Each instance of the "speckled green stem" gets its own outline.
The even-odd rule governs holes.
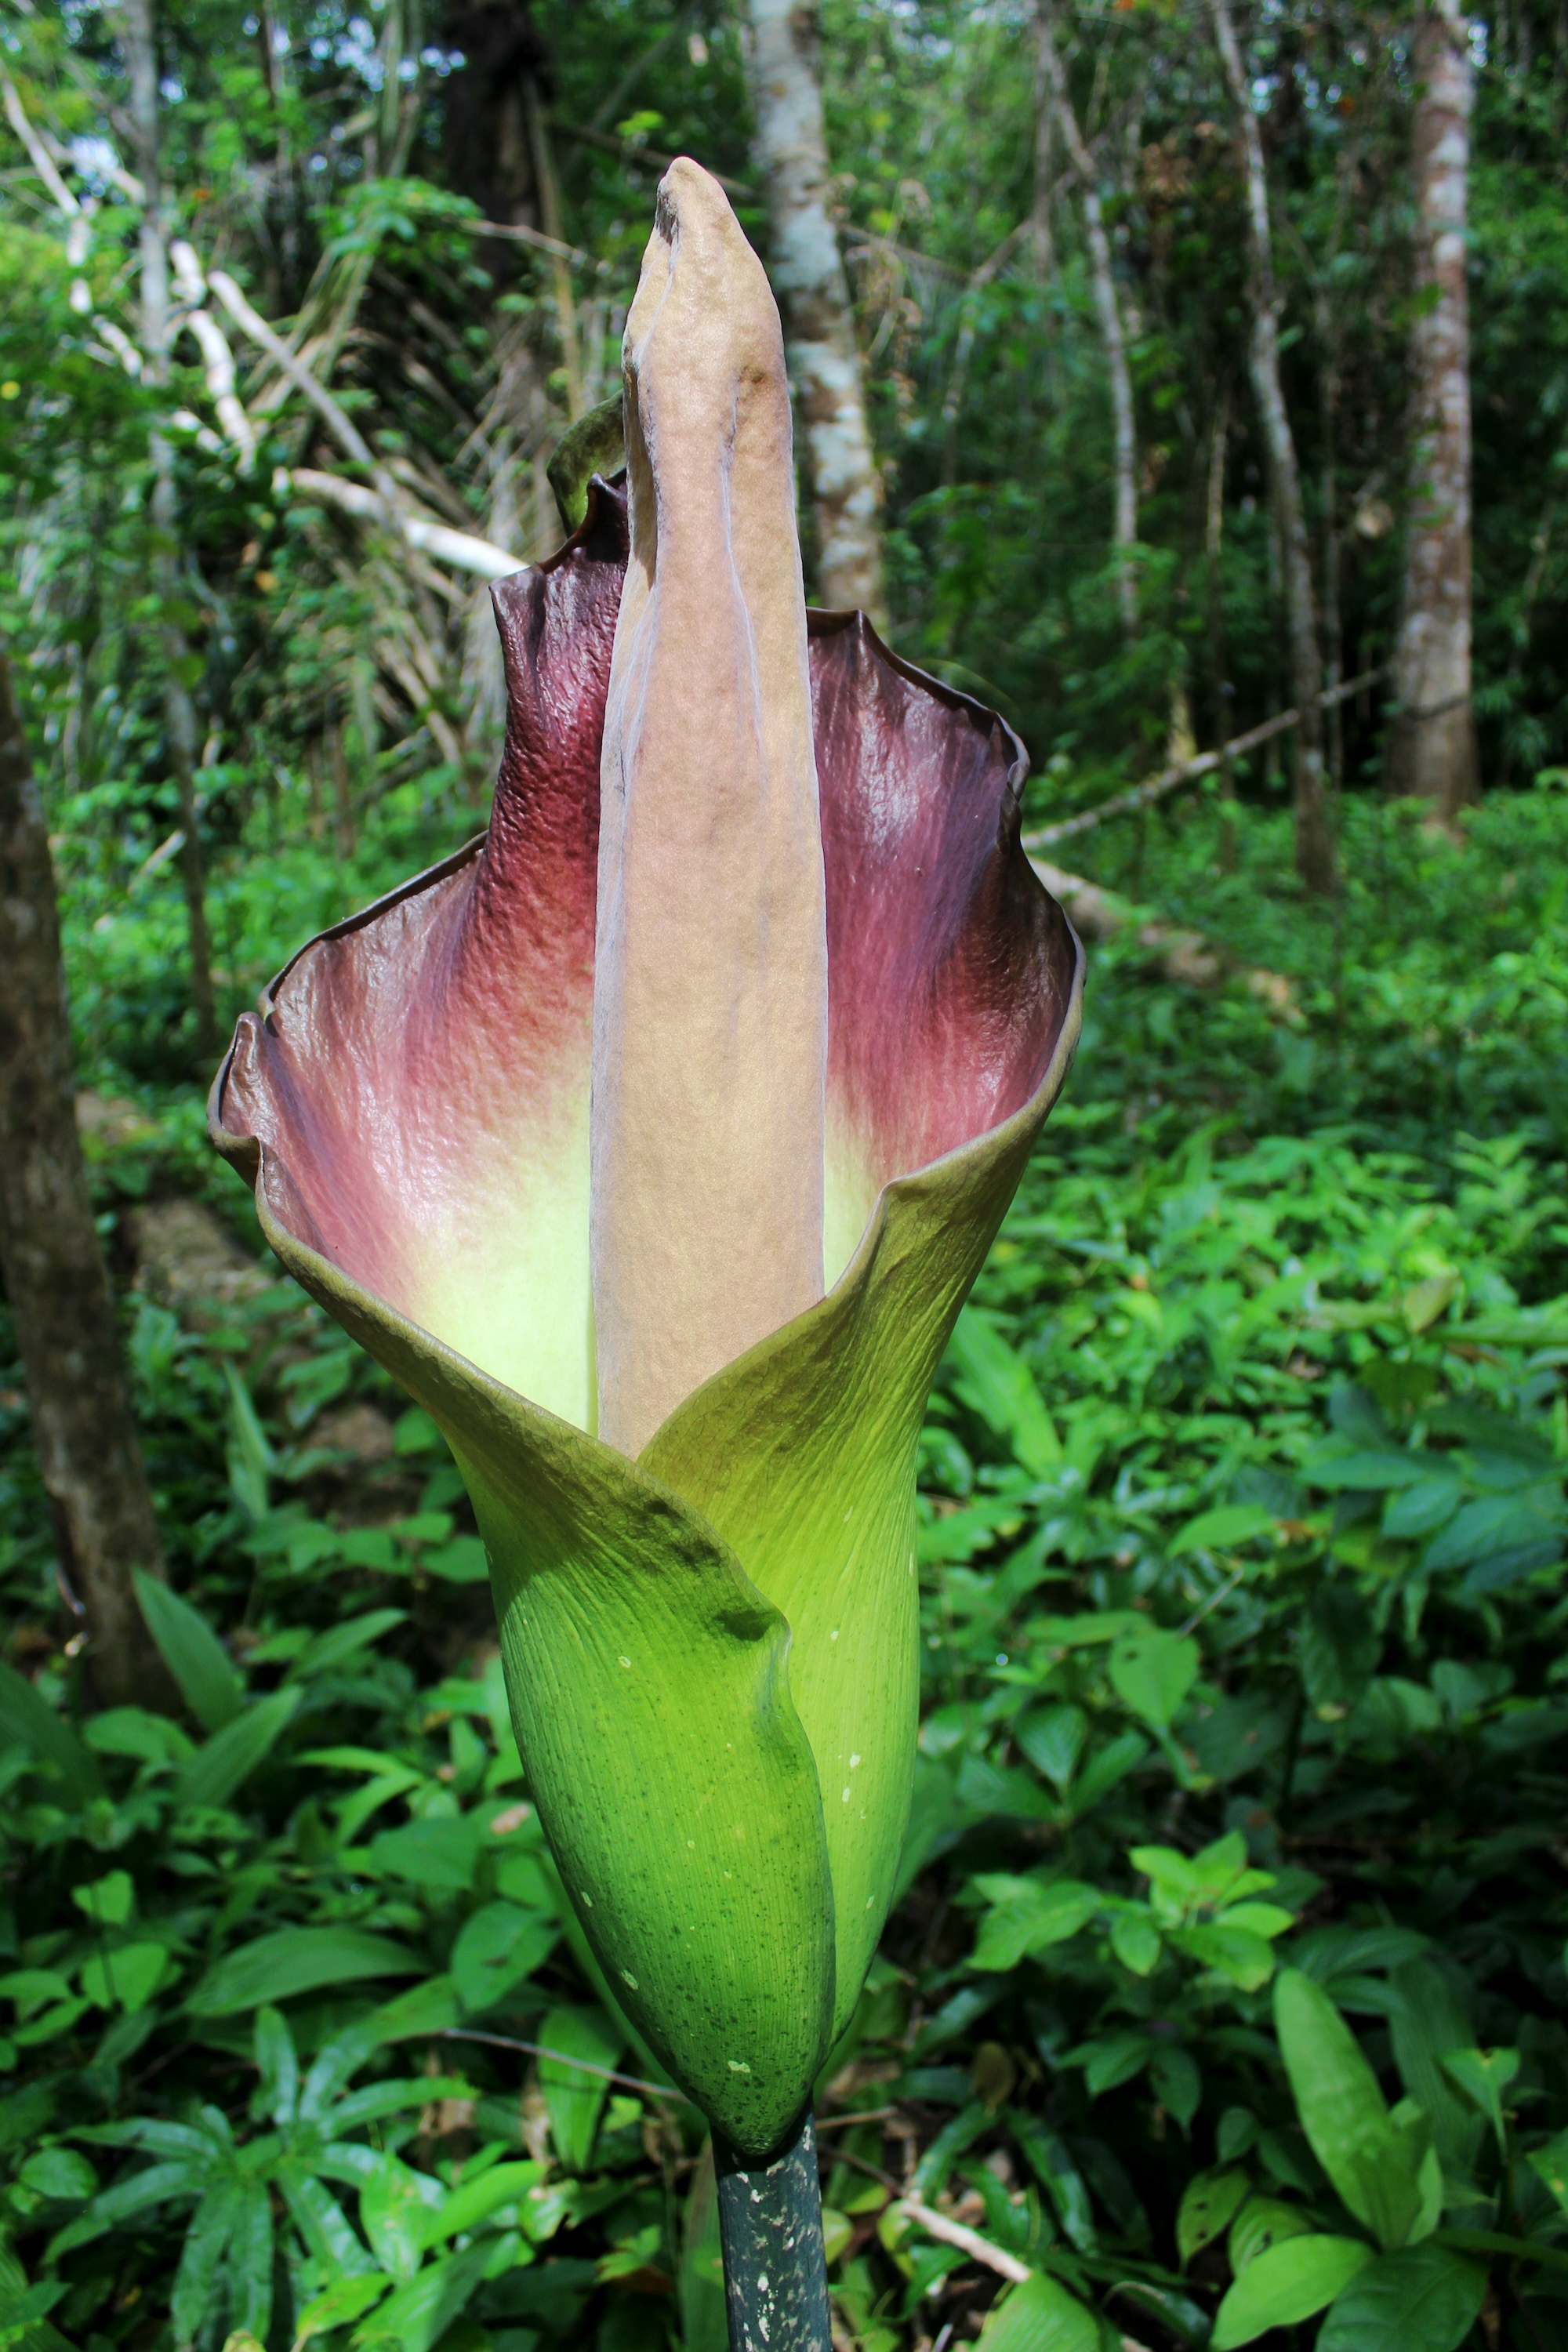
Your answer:
[[[719,2206],[731,2352],[831,2352],[831,2329],[814,2123],[808,2113],[797,2135],[781,2154],[765,2164],[749,2164],[715,2141]]]

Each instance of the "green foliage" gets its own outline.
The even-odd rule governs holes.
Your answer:
[[[1568,801],[1559,527],[1566,255],[1561,202],[1561,33],[1534,3],[1482,16],[1471,273],[1479,698],[1489,793],[1461,843],[1362,790],[1380,771],[1386,710],[1376,691],[1348,708],[1343,900],[1310,913],[1290,865],[1277,764],[1088,836],[1071,862],[1291,985],[1286,1011],[1237,987],[1168,985],[1130,934],[1097,948],[1080,1059],[1058,1115],[955,1338],[921,1441],[921,1663],[917,1796],[889,1926],[819,2092],[837,2321],[860,2352],[975,2334],[996,2352],[1253,2341],[1288,2325],[1318,2352],[1556,2352],[1568,2280]],[[437,1431],[263,1259],[238,1188],[207,1162],[194,1069],[161,622],[178,621],[206,763],[198,777],[220,1013],[247,1002],[302,939],[440,857],[481,822],[498,716],[484,629],[378,533],[308,500],[294,472],[337,462],[237,345],[255,469],[180,427],[180,593],[149,596],[148,432],[156,404],[72,302],[64,230],[9,143],[0,194],[0,625],[17,653],[62,893],[88,1148],[171,1575],[146,1606],[184,1704],[91,1712],[28,1436],[21,1377],[0,1320],[0,2336],[27,2352],[715,2352],[723,2344],[710,2170],[693,2114],[658,2083],[564,1906],[502,1695],[482,1544]],[[1108,562],[1110,425],[1087,268],[1064,182],[1053,270],[1026,236],[978,283],[1034,204],[1034,93],[1018,12],[830,0],[823,53],[837,198],[869,375],[899,649],[1016,716],[1036,753],[1031,823],[1157,763],[1179,687],[1205,742],[1288,699],[1257,433],[1246,396],[1238,187],[1202,19],[1180,9],[1068,12],[1129,318],[1142,474],[1141,626],[1125,638]],[[172,205],[270,319],[342,330],[332,384],[384,460],[413,470],[448,523],[544,552],[554,543],[539,474],[566,423],[551,257],[479,245],[449,64],[393,52],[405,16],[165,10],[164,161]],[[1384,658],[1396,614],[1405,474],[1409,62],[1405,31],[1344,11],[1273,13],[1248,27],[1278,207],[1287,389],[1321,558],[1326,360],[1338,370],[1337,458],[1344,669]],[[752,170],[735,13],[648,1],[533,14],[552,48],[550,115],[587,126],[624,63],[673,32],[610,122],[612,152],[558,134],[587,401],[611,386],[655,176],[643,146]],[[122,64],[106,18],[15,13],[7,70],[34,120],[67,144],[116,134]],[[110,179],[83,268],[96,318],[133,331],[137,214]],[[201,1204],[257,1270],[170,1283],[139,1221]],[[887,2184],[914,2192],[1028,2268],[997,2274],[912,2220]],[[1203,562],[1213,426],[1229,397],[1216,594]],[[210,420],[187,336],[171,396]]]
[[[1461,1130],[1344,1049],[1360,1110],[1305,1117],[1286,1047],[1331,1042],[1331,1009],[1312,996],[1312,929],[1280,900],[1272,953],[1302,978],[1300,1031],[1237,995],[1173,1000],[1131,951],[1101,958],[1089,1013],[1098,1035],[955,1337],[921,1441],[922,1725],[914,1817],[882,1955],[820,2089],[839,2322],[869,2352],[989,2304],[992,2277],[906,2217],[876,2175],[902,2176],[1047,2284],[996,2300],[993,2328],[1237,2345],[1289,2322],[1356,2352],[1467,2341],[1482,2281],[1545,2332],[1568,2251],[1568,2047],[1562,2022],[1568,1916],[1550,1860],[1568,1793],[1560,1642],[1564,1220],[1549,1107],[1527,1109],[1506,1027],[1472,1031],[1476,1097],[1520,1118]],[[717,2309],[695,2116],[656,2085],[564,1905],[512,1741],[485,1587],[466,1584],[467,1507],[440,1437],[306,1305],[265,1281],[215,1318],[128,1300],[138,1392],[174,1568],[159,1623],[184,1710],[82,1712],[51,1587],[50,1547],[19,1417],[4,1455],[4,1570],[16,1665],[0,1670],[11,1927],[0,1983],[6,2224],[45,2323],[86,2352],[127,2342],[138,2303],[174,2307],[204,2346],[264,2316],[337,2352],[389,2338],[556,2352],[597,2329],[611,2352],[649,2321],[702,2343]],[[1436,952],[1415,906],[1374,949],[1392,1002],[1446,1019],[1501,856],[1485,820],[1467,854],[1470,922]],[[92,1160],[107,1218],[205,1181],[175,1094]],[[292,2048],[298,2084],[326,2066],[332,2170],[280,2121]],[[344,1412],[384,1416],[368,1462],[333,1444]],[[1204,853],[1176,824],[1161,833],[1174,892]],[[1128,1076],[1168,1014],[1157,1087]],[[1534,943],[1538,973],[1561,951],[1549,923]]]

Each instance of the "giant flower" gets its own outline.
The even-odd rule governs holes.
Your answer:
[[[889,1904],[911,1786],[918,1685],[914,1464],[929,1381],[1068,1064],[1079,1019],[1080,951],[1018,846],[1022,745],[998,716],[908,667],[858,614],[805,612],[794,519],[788,397],[778,319],[764,278],[714,181],[686,161],[668,174],[626,340],[627,481],[594,481],[585,522],[556,555],[495,589],[510,691],[506,744],[487,835],[300,951],[239,1029],[213,1090],[214,1138],[253,1181],[264,1233],[291,1272],[437,1420],[463,1471],[487,1549],[515,1729],[543,1825],[586,1936],[627,2013],[733,2149],[761,2158],[784,2142],[857,1998]]]

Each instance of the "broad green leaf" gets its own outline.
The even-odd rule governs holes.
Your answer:
[[[274,2235],[271,2203],[268,2184],[252,2174],[243,2179],[239,2205],[230,2231],[228,2268],[230,2324],[265,2342],[268,2335],[273,2299]]]
[[[1481,2311],[1487,2286],[1486,2268],[1444,2246],[1425,2244],[1381,2255],[1349,2284],[1338,2296],[1319,2336],[1316,2352],[1458,2352]]]
[[[1441,2062],[1444,2073],[1491,2124],[1500,2154],[1506,2153],[1507,2129],[1501,2096],[1520,2071],[1521,2054],[1517,2049],[1479,2050],[1471,2047],[1445,2055]]]
[[[183,2345],[193,2342],[215,2298],[218,2270],[241,2208],[243,2185],[237,2173],[227,2173],[214,2182],[200,2201],[189,2224],[174,2284],[170,2311],[176,2343]]]
[[[58,2146],[41,2150],[26,2160],[17,2176],[23,2186],[47,2198],[62,2200],[78,2200],[90,2198],[98,2189],[98,2179],[90,2163],[78,2150]]]
[[[131,1706],[108,1709],[90,1717],[83,1727],[82,1738],[94,1753],[125,1756],[148,1763],[185,1762],[195,1752],[195,1744],[182,1727],[170,1718]]]
[[[1058,1705],[1031,1715],[1019,1726],[1015,1736],[1018,1748],[1047,1780],[1064,1793],[1072,1780],[1087,1738],[1089,1722],[1081,1708],[1071,1705]]]
[[[978,2341],[984,2352],[1100,2352],[1101,2337],[1097,2317],[1054,2277],[1037,2271],[1013,2289],[989,2314]]]
[[[1231,2226],[1226,2252],[1233,2274],[1238,2278],[1255,2258],[1271,2246],[1290,2238],[1310,2234],[1314,2224],[1301,2209],[1278,2199],[1254,2195],[1244,2201]]]
[[[1384,2250],[1394,2250],[1430,2234],[1441,2214],[1443,2176],[1431,2140],[1430,2120],[1417,2101],[1403,2099],[1390,2116],[1385,2136],[1353,2150],[1344,2161],[1357,2194],[1344,2200],[1367,2222]]]
[[[120,2006],[132,2014],[141,2010],[175,1972],[171,1954],[163,1945],[153,1941],[139,1940],[96,1952],[82,1967],[80,1977],[81,1989],[88,2000],[103,2010]]]
[[[308,1680],[331,1672],[406,1619],[407,1612],[397,1608],[373,1611],[329,1629],[310,1641],[289,1666],[284,1676],[285,1682]]]
[[[0,1660],[0,1740],[20,1744],[29,1749],[38,1761],[52,1767],[68,1799],[76,1805],[85,1805],[102,1793],[102,1784],[94,1758],[71,1728],[29,1682],[7,1664]]]
[[[539,2028],[538,2038],[543,2048],[561,2054],[539,2059],[539,2077],[550,2116],[552,2136],[561,2160],[569,2171],[579,2173],[588,2170],[601,2116],[611,2087],[604,2071],[616,2067],[624,2043],[602,2011],[561,2006],[548,2012]],[[573,2059],[586,2062],[585,2068],[570,2063]]]
[[[333,1984],[420,1974],[424,1965],[414,1954],[385,1937],[349,1927],[285,1928],[270,1933],[226,1955],[194,1989],[187,2006],[199,2016],[224,2015],[285,2000]]]
[[[63,2253],[99,2238],[126,2220],[165,2204],[186,2203],[199,2200],[212,2181],[212,2164],[186,2158],[153,2166],[98,2193],[82,2214],[50,2239],[46,2258],[51,2263]]]
[[[1486,2131],[1482,2115],[1458,2092],[1443,2068],[1447,2055],[1474,2046],[1474,2031],[1458,2001],[1451,1975],[1430,1959],[1398,1955],[1390,1979],[1397,1998],[1388,2019],[1394,2056],[1405,2091],[1419,2102],[1431,2118],[1435,2146],[1442,2164],[1460,2178],[1470,2177]],[[1376,1953],[1352,1950],[1340,1964],[1346,1969],[1378,1967]]]
[[[71,1889],[71,1900],[88,1917],[103,1926],[117,1927],[124,1925],[131,1918],[135,1898],[134,1882],[128,1872],[116,1870],[98,1879]]]
[[[245,1682],[205,1618],[165,1582],[138,1569],[133,1577],[138,1604],[146,1625],[186,1705],[208,1732],[216,1733],[238,1715],[245,1702]]]
[[[1241,1504],[1222,1507],[1205,1512],[1185,1524],[1167,1548],[1172,1558],[1197,1549],[1229,1549],[1264,1536],[1273,1538],[1278,1524],[1274,1514],[1258,1505]]]
[[[1005,1970],[1016,1967],[1024,1955],[1037,1953],[1079,1933],[1100,1906],[1096,1890],[1076,1880],[1059,1880],[1050,1883],[989,1874],[975,1883],[994,1905],[983,1920],[971,1965],[984,1970]]]
[[[1197,2063],[1186,2049],[1161,2043],[1149,2061],[1149,2078],[1163,2108],[1186,2130],[1197,2110],[1202,2095],[1202,2077]]]
[[[1140,1977],[1151,1974],[1161,1956],[1162,1943],[1160,1932],[1152,1918],[1144,1913],[1130,1911],[1117,1915],[1111,1928],[1111,1947],[1118,1960],[1132,1973]]]
[[[1352,2279],[1373,2261],[1373,2249],[1363,2241],[1331,2235],[1306,2234],[1277,2242],[1255,2256],[1221,2301],[1211,2340],[1211,2352],[1231,2352],[1271,2329],[1294,2326],[1331,2304]],[[1370,2346],[1361,2346],[1357,2352],[1371,2352]]]
[[[1392,1493],[1384,1508],[1382,1522],[1384,1533],[1395,1539],[1421,1538],[1434,1534],[1454,1517],[1465,1492],[1460,1479],[1450,1473],[1437,1473]]]
[[[465,2010],[482,2011],[541,1966],[561,1937],[557,1920],[505,1901],[485,1905],[467,1919],[450,1956],[451,1974]]]
[[[420,2269],[430,2221],[444,2201],[443,2185],[432,2176],[410,2168],[391,2153],[384,2153],[360,2189],[359,2209],[361,2224],[379,2263],[395,2278],[411,2280]]]
[[[298,1685],[279,1690],[247,1706],[200,1748],[181,1771],[175,1785],[176,1801],[182,1805],[223,1806],[263,1763],[292,1719],[304,1694]]]
[[[1568,2129],[1559,2133],[1543,2147],[1531,2152],[1528,2160],[1564,2211],[1568,2211]]]
[[[254,1525],[265,1519],[268,1509],[270,1476],[278,1464],[264,1433],[245,1381],[232,1360],[225,1357],[222,1367],[230,1394],[230,1433],[228,1457],[231,1487],[244,1515]]]
[[[425,2228],[426,2246],[472,2231],[506,2206],[511,2205],[545,2178],[545,2166],[531,2160],[497,2164],[470,2181],[464,2181],[426,2214]]]
[[[468,2305],[495,2250],[482,2240],[462,2252],[428,2264],[362,2322],[350,2341],[355,2347],[386,2346],[390,2352],[428,2352]]]
[[[385,2276],[363,2274],[340,2279],[310,2301],[297,2314],[295,2344],[302,2347],[317,2336],[353,2324],[386,2294],[390,2282]]]
[[[1152,1626],[1147,1632],[1123,1638],[1112,1645],[1109,1664],[1110,1679],[1118,1696],[1131,1711],[1162,1730],[1167,1729],[1188,1695],[1199,1672],[1200,1654],[1197,1642]]]
[[[1512,1494],[1489,1496],[1465,1506],[1433,1539],[1423,1557],[1422,1566],[1428,1571],[1478,1564],[1494,1556],[1537,1546],[1564,1534],[1565,1521],[1561,1486],[1555,1481]]]
[[[1165,1927],[1166,1938],[1177,1948],[1244,1990],[1255,1990],[1268,1983],[1275,1969],[1275,1957],[1268,1940],[1244,1929],[1232,1927],[1224,1920],[1211,1926]]]
[[[1080,2252],[1093,2252],[1098,2241],[1088,2189],[1065,2141],[1037,2117],[1010,2110],[1008,2120],[1015,2138],[1049,2197],[1068,2241]]]
[[[957,1393],[977,1412],[994,1433],[1008,1441],[1017,1460],[1036,1477],[1047,1477],[1062,1465],[1062,1446],[1028,1367],[984,1310],[968,1305],[960,1312],[947,1350],[957,1373]]]
[[[1249,2185],[1246,2172],[1233,2168],[1200,2173],[1186,2185],[1176,2217],[1176,2238],[1181,2265],[1184,2269],[1194,2254],[1224,2231],[1247,2197]]]
[[[1136,1733],[1130,1730],[1121,1734],[1090,1755],[1068,1793],[1067,1807],[1076,1820],[1087,1814],[1146,1759],[1150,1753],[1148,1743]]]
[[[430,1890],[466,1891],[471,1882],[482,1833],[482,1823],[477,1815],[431,1814],[378,1834],[370,1846],[371,1863],[377,1871],[389,1872]]]
[[[1368,2227],[1373,2226],[1371,2186],[1394,2150],[1389,2113],[1376,2079],[1351,2032],[1328,1996],[1300,1970],[1284,1969],[1275,1982],[1275,2027],[1307,2140],[1349,2210]]]
[[[290,2027],[280,2010],[266,2005],[257,2012],[253,2045],[259,2081],[259,2095],[265,2109],[278,2125],[292,2122],[298,2104],[300,2083],[298,2056]]]

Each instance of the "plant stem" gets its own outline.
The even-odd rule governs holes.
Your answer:
[[[719,2206],[731,2352],[831,2352],[831,2330],[814,2124],[809,2111],[796,2137],[770,2162],[751,2165],[715,2140]]]

